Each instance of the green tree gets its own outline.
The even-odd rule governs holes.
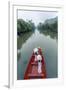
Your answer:
[[[27,22],[22,19],[17,19],[17,34],[20,35],[23,33],[31,31],[34,31],[35,27],[34,22],[33,24],[32,20],[30,20]]]

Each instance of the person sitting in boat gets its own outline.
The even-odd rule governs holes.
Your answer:
[[[35,48],[33,51],[35,56],[35,61],[37,61],[38,49],[39,48]]]
[[[37,55],[38,67],[38,73],[42,73],[42,68],[41,70],[42,65],[41,60],[42,62],[42,58],[40,54]]]

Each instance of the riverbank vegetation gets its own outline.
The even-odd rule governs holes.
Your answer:
[[[34,28],[36,28],[40,31],[39,32],[47,36],[48,35],[52,38],[56,38],[57,40],[58,36],[58,17],[54,17],[56,18],[47,19],[45,22],[41,23],[41,22],[36,26],[38,27],[35,27],[35,24],[31,21],[33,20],[28,20],[26,21],[22,19],[17,19],[17,34],[18,36],[17,41],[17,45],[18,47],[16,48],[20,49],[22,44],[31,36],[36,29]]]
[[[58,17],[54,17],[56,18],[48,19],[43,23],[39,23],[37,27],[40,32],[43,31],[45,31],[57,33],[58,32],[57,28],[58,30]]]
[[[17,19],[17,35],[19,35],[19,36],[23,33],[29,32],[30,31],[34,31],[35,30],[35,26],[33,22],[31,21],[33,20],[25,21],[22,19]]]

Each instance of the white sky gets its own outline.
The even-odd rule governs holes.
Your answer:
[[[43,11],[39,12],[41,11],[30,11],[18,10],[18,19],[24,19],[25,21],[30,20],[32,20],[35,24],[36,25],[40,24],[39,23],[39,22],[43,22],[47,19],[53,18],[57,16],[57,12],[53,12]]]

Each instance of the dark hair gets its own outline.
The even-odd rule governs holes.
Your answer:
[[[35,55],[38,55],[38,52],[35,52]]]

